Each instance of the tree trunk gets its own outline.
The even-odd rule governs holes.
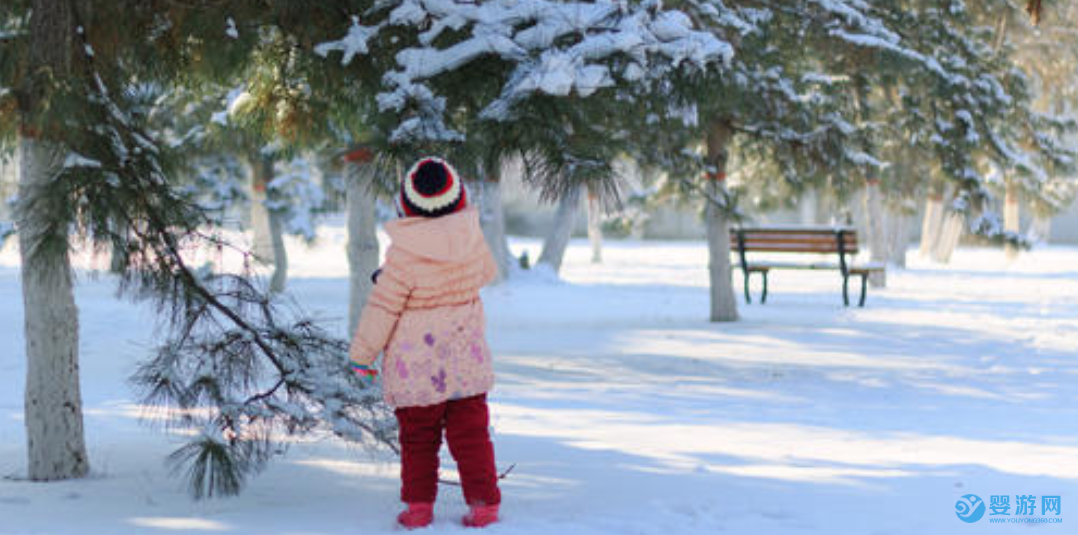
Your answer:
[[[612,167],[616,176],[620,177],[620,182],[630,191],[641,194],[645,192],[646,172],[635,159],[624,157],[616,157],[612,163]],[[644,214],[635,209],[630,208],[628,233],[630,238],[636,240],[645,239],[647,218]],[[649,174],[655,172],[648,170]],[[638,210],[643,211],[643,207]]]
[[[597,197],[589,190],[587,206],[588,228],[587,230],[592,252],[591,259],[592,263],[602,263],[602,212],[600,204]]]
[[[890,250],[887,243],[887,223],[880,188],[879,179],[870,179],[866,181],[864,202],[865,206],[865,219],[872,262],[879,263],[888,263]],[[869,277],[869,283],[873,288],[886,287],[886,275],[884,271],[875,271]]]
[[[553,223],[544,241],[541,253],[538,262],[549,266],[555,273],[559,272],[576,220],[576,215],[579,210],[582,193],[584,186],[580,185],[571,189],[559,202]]]
[[[923,217],[921,237],[919,252],[922,257],[928,257],[933,255],[936,249],[941,234],[944,215],[943,194],[935,191],[930,191],[926,198],[925,207],[925,212]]]
[[[17,166],[18,159],[7,157],[0,155],[0,222],[9,222],[13,220],[13,215],[11,212],[8,200],[14,193],[14,189],[17,185]]]
[[[371,184],[363,182],[360,170],[362,163],[349,163],[348,167],[347,198],[347,222],[348,240],[346,248],[350,274],[348,334],[354,333],[361,313],[372,286],[371,275],[379,267],[379,245],[376,232],[376,199]]]
[[[501,169],[490,170],[484,180],[474,182],[479,191],[480,221],[484,236],[498,266],[498,282],[507,279],[512,271],[512,258],[509,251],[505,228],[504,214],[501,197],[500,185]]]
[[[260,156],[248,161],[249,171],[251,177],[250,192],[249,226],[252,233],[252,248],[251,252],[259,263],[269,264],[273,256],[273,247],[269,219],[269,212],[266,206],[266,184],[257,178]]]
[[[815,188],[809,187],[803,191],[799,201],[799,216],[802,225],[814,225],[818,224],[818,195]]]
[[[953,253],[956,248],[963,233],[965,220],[964,215],[958,212],[949,211],[944,217],[944,221],[940,235],[934,253],[934,258],[937,262],[945,264],[949,262]]]
[[[284,234],[282,217],[279,212],[271,210],[269,215],[270,229],[272,240],[274,255],[274,269],[270,284],[270,291],[274,293],[279,293],[284,291],[287,283],[288,261],[284,240]]]
[[[74,60],[76,52],[74,3],[63,0],[34,0],[30,22],[28,82],[20,99],[21,127],[19,166],[19,203],[16,210],[20,246],[27,370],[24,412],[27,435],[28,475],[30,480],[43,481],[83,477],[89,472],[89,464],[85,444],[79,376],[78,347],[78,313],[73,294],[73,280],[68,250],[67,224],[55,224],[47,204],[75,202],[71,199],[44,199],[45,206],[31,204],[61,169],[66,157],[66,149],[41,137],[34,127],[40,99],[53,89],[40,84],[43,77],[34,77],[39,73],[48,73],[48,78],[75,82]],[[63,131],[49,127],[49,135]]]
[[[283,292],[287,282],[288,260],[284,240],[284,227],[281,212],[268,205],[269,198],[268,186],[274,177],[274,162],[272,158],[259,153],[249,155],[248,162],[251,172],[252,193],[251,204],[251,224],[254,236],[253,252],[257,260],[267,264],[272,262],[274,269],[270,283],[270,291],[276,293]]]
[[[910,217],[905,213],[901,207],[893,207],[888,209],[887,219],[888,221],[888,245],[890,252],[888,256],[890,263],[895,266],[901,268],[906,268],[906,258],[909,241],[909,227]]]
[[[1034,243],[1048,243],[1051,232],[1051,217],[1040,214],[1035,214],[1028,232],[1028,238]]]
[[[1013,180],[1007,180],[1006,183],[1004,209],[1004,231],[1016,234],[1017,236],[1020,232],[1020,207],[1019,202],[1018,189]],[[1007,258],[1012,261],[1018,257],[1019,250],[1016,246],[1008,242],[1005,246],[1005,253]]]
[[[725,210],[709,200],[705,210],[705,222],[707,234],[709,259],[710,307],[710,322],[738,321],[737,299],[732,285],[732,269],[730,261],[729,221]],[[705,185],[705,191],[710,199],[722,199],[725,194],[725,181],[728,158],[728,146],[732,136],[732,130],[724,123],[719,122],[712,125],[707,137],[708,163],[712,168]]]
[[[20,204],[18,233],[21,253],[21,276],[24,302],[27,375],[25,398],[25,423],[27,431],[30,480],[41,481],[81,477],[87,474],[89,467],[85,446],[79,378],[78,349],[78,312],[74,299],[71,267],[68,255],[66,226],[50,227],[49,214],[25,204]],[[24,201],[29,199],[58,173],[65,159],[65,151],[60,146],[25,137],[20,140],[21,166],[19,197]]]

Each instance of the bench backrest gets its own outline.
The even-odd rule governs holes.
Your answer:
[[[747,252],[831,253],[840,253],[853,255],[858,253],[858,243],[855,229],[846,227],[833,228],[785,227],[747,228],[730,228],[731,249],[742,253]]]

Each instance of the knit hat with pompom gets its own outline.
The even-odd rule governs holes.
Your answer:
[[[466,193],[462,180],[455,170],[444,160],[434,157],[427,157],[419,160],[405,175],[401,185],[399,203],[404,216],[438,217],[460,211],[467,206]]]

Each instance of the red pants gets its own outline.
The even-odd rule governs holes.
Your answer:
[[[497,483],[493,446],[489,436],[489,416],[485,393],[479,395],[429,406],[397,408],[395,412],[398,420],[402,462],[401,475],[402,482],[401,499],[407,503],[434,503],[437,492],[439,458],[443,429],[451,453],[457,464],[465,499],[469,505],[498,504],[501,499]]]

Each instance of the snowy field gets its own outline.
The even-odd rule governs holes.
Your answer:
[[[572,242],[561,282],[533,271],[508,284],[484,290],[499,382],[491,396],[495,446],[500,467],[517,466],[503,485],[503,521],[487,529],[493,534],[841,534],[1076,533],[1078,498],[1078,248],[1042,248],[1009,265],[998,250],[959,249],[951,266],[936,266],[911,256],[911,270],[890,273],[889,289],[870,292],[866,309],[842,308],[836,273],[776,272],[769,305],[742,306],[743,321],[733,324],[707,323],[706,250],[702,243],[608,242],[602,266],[590,265],[586,242]],[[155,342],[153,317],[146,308],[115,300],[111,279],[80,274],[77,299],[81,312],[83,394],[92,478],[44,485],[18,481],[24,469],[22,315],[16,256],[9,245],[0,259],[0,476],[0,534],[329,534],[393,532],[399,494],[396,463],[328,438],[295,445],[237,499],[192,503],[162,463],[178,441],[144,425],[124,379]],[[324,226],[318,247],[291,243],[291,293],[340,329],[347,312],[342,229]],[[1018,524],[962,523],[955,515],[955,502],[964,495],[1011,495],[1062,496],[1062,524]],[[432,532],[463,532],[457,520],[465,509],[457,487],[443,487]],[[513,240],[513,249],[539,256],[536,240]],[[77,263],[92,268],[95,260],[79,257]]]

